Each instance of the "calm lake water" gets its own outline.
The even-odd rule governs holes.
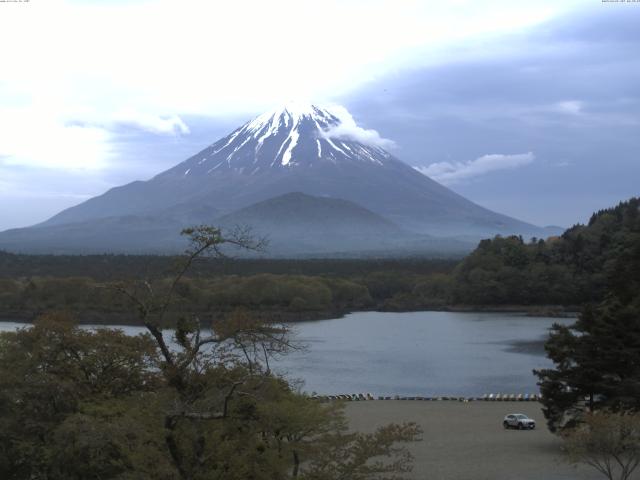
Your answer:
[[[532,370],[552,365],[544,355],[542,344],[553,322],[568,324],[574,320],[526,316],[512,313],[422,312],[400,313],[360,312],[336,319],[297,323],[293,325],[296,340],[306,345],[306,350],[295,352],[277,361],[272,367],[290,378],[305,380],[304,390],[323,394],[362,393],[369,392],[375,395],[442,395],[475,396],[487,393],[532,393],[538,391]],[[22,324],[0,321],[0,331],[17,329]],[[116,327],[134,335],[145,330],[140,327]]]

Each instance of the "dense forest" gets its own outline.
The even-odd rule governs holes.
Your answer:
[[[322,275],[331,275],[347,277],[382,271],[397,271],[415,273],[450,272],[460,259],[454,257],[445,259],[435,258],[322,258],[300,259],[244,258],[223,258],[207,257],[197,259],[189,273],[189,277],[209,277],[219,275],[234,275],[245,276],[266,273],[277,274]],[[0,251],[0,278],[12,278],[42,276],[49,277],[72,277],[83,276],[102,281],[170,275],[180,261],[179,257],[153,255],[42,255],[16,254]]]
[[[612,282],[626,282],[625,274],[612,268],[640,242],[639,199],[634,198],[615,207],[594,213],[587,225],[576,225],[558,237],[525,241],[520,237],[498,237],[481,241],[475,251],[461,261],[440,259],[356,260],[343,259],[281,260],[260,259],[242,260],[204,258],[197,261],[177,293],[176,313],[186,301],[200,312],[226,312],[239,308],[254,310],[279,320],[318,318],[362,309],[407,310],[431,308],[524,308],[534,312],[575,309],[580,305],[599,302]],[[0,315],[6,318],[32,319],[40,312],[56,309],[72,310],[84,322],[130,322],[131,304],[104,285],[117,281],[126,282],[144,278],[158,291],[166,287],[177,258],[153,256],[33,256],[2,253],[0,257]]]
[[[622,275],[614,268],[619,259],[630,255],[640,240],[640,199],[634,198],[615,207],[594,213],[587,225],[577,225],[565,231],[562,236],[541,240],[532,239],[528,244],[518,237],[498,238],[482,241],[474,252],[462,261],[455,269],[452,296],[453,302],[477,304],[496,304],[513,303],[525,305],[546,303],[551,304],[579,305],[602,300],[610,282],[626,282],[630,272]]]

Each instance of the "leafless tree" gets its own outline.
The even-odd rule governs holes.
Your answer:
[[[585,416],[583,423],[563,435],[568,459],[573,463],[584,463],[594,468],[609,480],[628,480],[640,464],[640,415],[633,413],[596,412]]]

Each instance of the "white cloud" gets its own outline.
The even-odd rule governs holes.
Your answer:
[[[130,109],[126,109],[116,113],[113,118],[114,123],[123,125],[136,127],[151,133],[165,135],[190,134],[190,129],[178,115],[172,115],[164,118],[160,116],[141,112]]]
[[[559,113],[571,115],[578,115],[583,112],[584,104],[582,101],[574,100],[567,100],[565,101],[557,102],[552,106],[552,110]]]
[[[335,105],[329,108],[329,111],[339,118],[341,122],[338,126],[331,128],[323,133],[324,136],[330,138],[354,140],[367,145],[377,146],[383,148],[394,148],[395,144],[392,140],[381,137],[377,131],[372,129],[365,129],[358,126],[350,113],[344,107]]]
[[[65,119],[54,115],[50,110],[35,108],[10,108],[0,110],[0,130],[2,137],[0,144],[0,164],[7,166],[36,167],[65,170],[97,170],[106,167],[111,154],[109,142],[110,136],[108,131],[99,127],[68,124]]]
[[[303,98],[326,104],[385,74],[450,60],[446,53],[451,46],[476,44],[477,39],[514,32],[544,22],[578,5],[585,0],[540,0],[528,4],[506,0],[457,0],[453,3],[439,0],[406,0],[400,9],[396,0],[327,0],[319,7],[317,1],[301,0],[214,2],[207,0],[84,1],[50,0],[3,6],[0,18],[0,54],[0,166],[14,171],[31,168],[64,173],[82,171],[97,178],[113,167],[118,138],[112,128],[120,123],[164,135],[188,133],[189,127],[181,120],[188,115],[225,116],[252,116],[277,103]],[[374,131],[345,127],[344,133],[374,144],[391,145]],[[24,185],[35,192],[48,184],[42,179]]]
[[[85,106],[83,107],[78,106],[72,109],[68,108],[65,116],[67,125],[72,125],[101,128],[110,131],[116,131],[121,127],[132,128],[158,135],[168,135],[172,136],[183,135],[187,135],[191,132],[189,126],[177,115],[160,115],[128,107],[112,112],[100,112]]]
[[[119,111],[107,119],[99,120],[96,113],[85,109],[65,113],[63,108],[53,103],[48,105],[37,104],[26,106],[0,109],[0,130],[2,137],[0,144],[0,165],[32,168],[35,167],[65,171],[72,170],[100,170],[108,167],[115,154],[112,142],[114,135],[110,130],[119,125],[132,126],[155,134],[168,135],[189,134],[189,127],[177,116],[164,117],[139,112],[130,109]]]
[[[517,168],[532,163],[535,158],[534,153],[528,152],[529,153],[506,155],[508,154],[491,154],[482,156],[474,160],[463,162],[444,162],[434,163],[426,167],[413,167],[418,171],[435,180],[446,185],[450,185],[465,180],[484,175],[493,171]]]
[[[152,0],[141,2],[74,2],[62,0],[49,0],[15,8],[4,8],[0,20],[0,42],[11,46],[0,53],[3,80],[28,94],[62,96],[68,100],[90,102],[102,111],[130,106],[140,111],[158,111],[167,114],[195,114],[254,113],[276,102],[283,103],[292,98],[312,98],[316,101],[326,101],[351,90],[377,76],[407,65],[414,67],[427,61],[432,56],[425,51],[441,50],[447,45],[521,29],[540,23],[567,10],[580,0],[540,0],[532,4],[502,0],[444,2],[407,0],[400,9],[394,0],[326,0],[319,9],[317,2],[300,0],[217,2],[206,0]]]

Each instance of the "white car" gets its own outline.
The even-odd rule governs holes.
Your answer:
[[[523,414],[519,413],[513,413],[505,416],[503,422],[503,426],[505,429],[512,428],[516,428],[522,430],[527,429],[531,430],[535,428],[535,420],[532,419]]]

